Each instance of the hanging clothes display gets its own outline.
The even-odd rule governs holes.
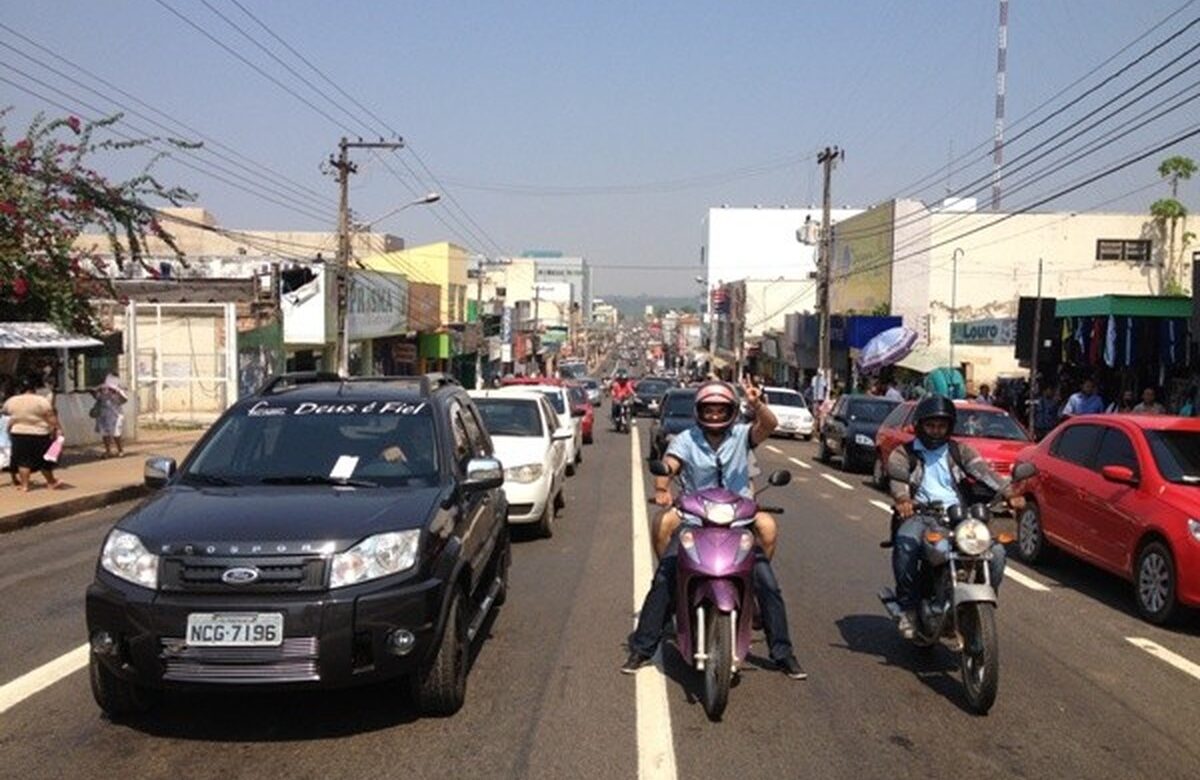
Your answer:
[[[1106,326],[1106,330],[1104,354],[1104,361],[1107,366],[1112,367],[1117,366],[1117,324],[1116,319],[1113,315],[1109,315]]]

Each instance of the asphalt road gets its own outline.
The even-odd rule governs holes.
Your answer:
[[[403,777],[636,777],[657,730],[674,762],[656,776],[897,778],[960,775],[978,777],[1192,778],[1200,764],[1194,724],[1200,723],[1200,680],[1130,641],[1148,640],[1193,664],[1200,664],[1200,618],[1164,631],[1136,619],[1125,582],[1066,560],[1036,571],[1011,565],[1024,579],[1005,582],[998,618],[1002,663],[999,700],[987,718],[967,712],[953,654],[916,651],[897,638],[874,594],[891,579],[887,556],[877,545],[888,521],[864,475],[846,475],[812,461],[813,445],[776,439],[758,451],[763,469],[791,468],[795,480],[769,499],[785,508],[775,566],[788,603],[793,639],[811,678],[792,682],[758,658],[740,677],[722,723],[709,723],[696,699],[697,681],[669,645],[660,664],[629,678],[618,673],[635,598],[631,529],[631,441],[600,426],[578,475],[568,480],[567,507],[552,540],[517,537],[510,594],[477,650],[464,710],[450,719],[420,719],[394,687],[326,694],[174,695],[153,716],[135,724],[110,724],[92,702],[85,670],[69,674],[0,714],[0,777],[71,777],[97,773],[124,778],[245,776],[258,778]],[[125,505],[0,537],[0,687],[84,643],[83,595],[101,538]],[[638,714],[640,685],[664,682],[666,719]],[[637,427],[645,453],[646,419]],[[760,637],[753,651],[766,654]]]

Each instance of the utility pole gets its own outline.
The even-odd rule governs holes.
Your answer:
[[[483,325],[483,281],[486,258],[480,255],[477,268],[477,289],[476,302],[477,325],[479,329],[479,343],[476,350],[475,373],[475,383],[476,389],[482,389],[484,386],[482,378],[482,350],[486,341]]]
[[[837,161],[844,158],[844,151],[835,146],[827,147],[818,154],[817,162],[823,167],[823,206],[822,223],[818,259],[818,272],[819,280],[818,295],[819,315],[818,374],[821,379],[823,390],[823,397],[827,398],[831,388],[830,325],[830,309],[831,249],[831,175]]]
[[[993,150],[993,167],[991,205],[993,211],[999,211],[1001,207],[1001,182],[1003,159],[1003,136],[1005,117],[1008,17],[1008,0],[999,0],[999,17],[996,86],[995,120]]]
[[[332,362],[341,376],[348,376],[349,341],[347,323],[348,295],[349,280],[348,276],[351,253],[349,196],[349,176],[357,171],[357,166],[349,160],[349,149],[398,149],[404,146],[403,140],[388,142],[380,140],[376,142],[351,141],[344,137],[339,140],[339,152],[337,158],[330,157],[329,164],[336,170],[339,189],[338,242],[336,262],[337,332]]]
[[[1035,424],[1035,404],[1039,397],[1040,390],[1038,380],[1039,351],[1041,335],[1040,330],[1040,315],[1041,311],[1043,259],[1039,257],[1038,268],[1037,295],[1035,300],[1033,330],[1033,339],[1030,363],[1030,401],[1028,414],[1029,430],[1036,431]]]

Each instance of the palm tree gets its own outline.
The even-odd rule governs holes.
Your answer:
[[[1193,236],[1184,229],[1187,215],[1186,207],[1177,199],[1178,184],[1180,180],[1188,180],[1197,170],[1197,165],[1192,159],[1181,156],[1174,156],[1164,160],[1159,166],[1158,171],[1161,177],[1170,181],[1171,197],[1157,200],[1150,206],[1150,213],[1159,230],[1168,236],[1162,293],[1170,295],[1182,294],[1183,287],[1178,275],[1179,259]],[[1177,227],[1182,229],[1181,244],[1177,255],[1175,245]]]

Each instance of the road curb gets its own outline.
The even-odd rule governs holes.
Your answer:
[[[144,485],[136,484],[68,499],[53,505],[30,509],[0,518],[0,534],[38,525],[81,512],[102,508],[108,505],[142,497],[149,491]]]

